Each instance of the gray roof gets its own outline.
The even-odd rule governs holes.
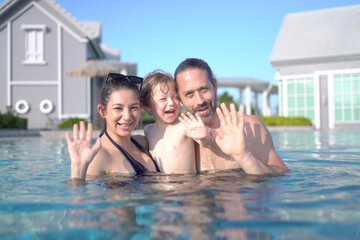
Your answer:
[[[99,43],[101,40],[101,23],[97,21],[85,21],[87,22],[81,21],[83,22],[80,22],[85,29],[84,30],[89,33],[92,38],[99,38]]]
[[[286,15],[279,33],[269,61],[274,65],[284,63],[308,61],[319,61],[327,59],[342,58],[349,58],[360,57],[360,4],[351,6],[327,9],[315,11],[290,14]]]
[[[114,60],[119,61],[120,59],[120,49],[116,48],[108,48],[110,47],[106,44],[101,44],[100,46],[104,54],[106,59],[109,60]]]
[[[4,21],[5,16],[9,13],[18,6],[24,5],[30,2],[34,1],[42,7],[77,34],[79,36],[82,38],[88,39],[90,43],[100,58],[104,58],[104,55],[100,48],[99,43],[101,40],[101,22],[83,22],[79,21],[73,16],[64,8],[54,0],[5,0],[0,6],[0,19]],[[1,20],[0,23],[1,26]]]
[[[264,81],[259,79],[251,78],[218,78],[218,87],[236,87],[244,89],[248,86],[254,91],[261,92],[266,91],[271,84],[271,88],[272,86],[270,93],[275,94],[279,93],[278,92],[278,87],[276,83],[272,82]]]
[[[88,38],[92,40],[96,39],[100,42],[101,34],[101,22],[83,22],[79,21],[73,16],[64,8],[54,0],[43,0],[41,1],[35,1],[40,5],[51,12],[51,13],[56,14],[60,17],[60,20],[66,20],[66,23],[68,23],[68,26],[82,37]],[[31,2],[31,0],[23,1],[25,0],[5,0],[0,6],[0,18],[4,15],[19,4],[23,4],[26,2]]]

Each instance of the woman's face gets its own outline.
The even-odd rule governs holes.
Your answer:
[[[134,129],[135,129],[139,122],[141,114],[141,109],[139,95],[136,91],[128,89],[122,89],[111,92],[110,99],[103,114],[103,119],[104,117],[106,121],[107,131],[117,133],[118,135],[123,136],[130,135]]]

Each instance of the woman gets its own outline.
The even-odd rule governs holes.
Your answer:
[[[71,178],[76,179],[85,180],[87,176],[100,176],[114,174],[130,174],[128,175],[142,174],[148,171],[160,171],[155,161],[144,147],[148,145],[144,136],[136,136],[132,139],[131,134],[140,121],[141,109],[139,90],[136,84],[139,84],[141,89],[142,78],[133,76],[127,76],[120,74],[110,73],[107,77],[102,87],[101,94],[101,103],[97,107],[99,113],[105,121],[105,130],[93,146],[91,146],[92,132],[92,124],[88,123],[88,131],[86,134],[85,123],[80,121],[80,130],[77,124],[74,125],[73,130],[74,141],[71,140],[69,131],[66,135],[71,162]]]

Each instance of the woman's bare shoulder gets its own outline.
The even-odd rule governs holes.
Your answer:
[[[104,175],[107,171],[106,167],[111,160],[111,155],[105,148],[101,148],[94,158],[90,164],[88,168],[87,174],[89,175],[96,176],[100,176]]]

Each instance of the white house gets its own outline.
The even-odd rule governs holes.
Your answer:
[[[285,116],[302,116],[309,117],[317,129],[329,129],[353,127],[360,127],[360,121],[360,5],[289,14],[285,17],[270,58],[270,62],[277,71],[276,78],[279,82],[279,114]]]

